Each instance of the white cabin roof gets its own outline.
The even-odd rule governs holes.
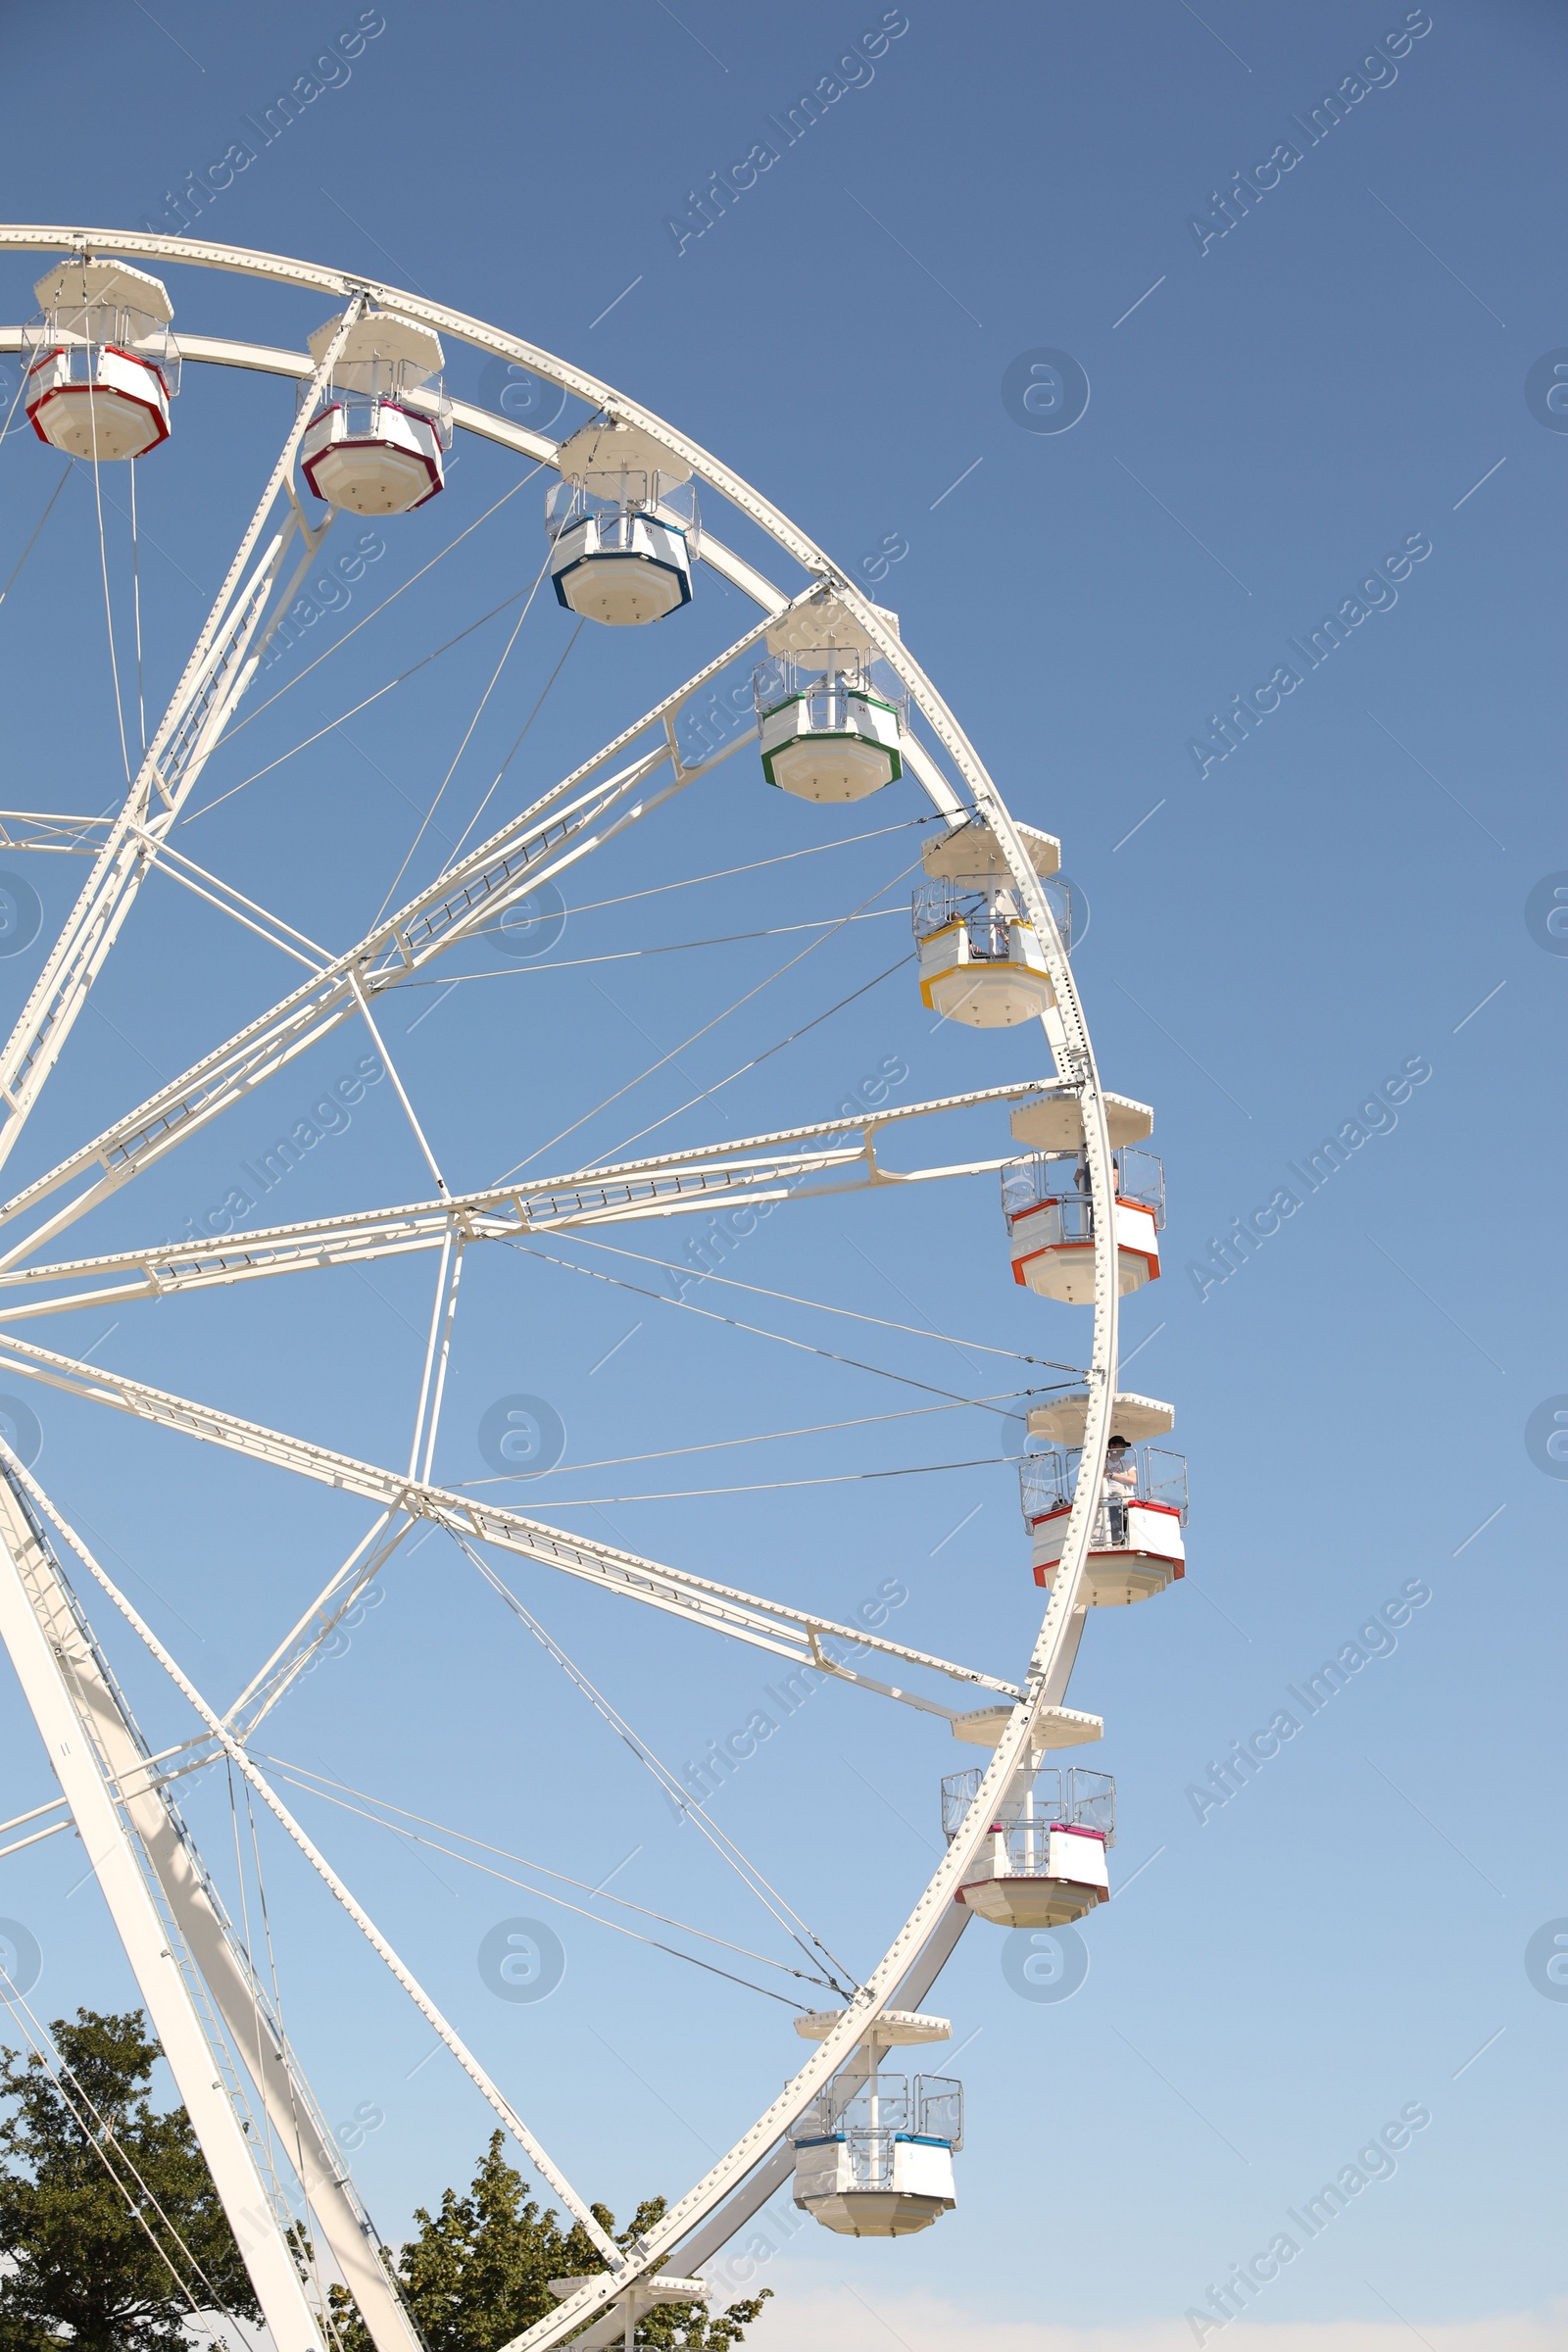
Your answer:
[[[1069,1448],[1082,1446],[1089,1400],[1088,1391],[1079,1391],[1031,1408],[1027,1418],[1029,1434]],[[1170,1433],[1174,1424],[1174,1407],[1167,1403],[1132,1393],[1117,1393],[1113,1404],[1112,1433],[1134,1443]]]
[[[1036,1718],[1031,1734],[1031,1746],[1038,1751],[1086,1743],[1102,1739],[1104,1720],[1095,1715],[1059,1707],[1044,1708]],[[954,1717],[952,1725],[954,1736],[962,1742],[995,1748],[1014,1711],[1006,1704],[997,1704]]]
[[[164,324],[172,318],[172,304],[161,279],[123,263],[74,257],[58,265],[37,281],[33,290],[42,312],[49,313],[59,310],[101,306],[136,309]]]
[[[691,468],[672,451],[640,425],[601,417],[578,429],[560,445],[557,459],[562,479],[579,479],[587,473],[660,473],[672,485],[682,484],[691,478]]]
[[[861,2041],[875,2044],[878,2048],[937,2041],[951,2036],[951,2022],[940,2017],[906,2011],[886,2010],[867,2030]],[[809,2012],[798,2015],[794,2022],[796,2032],[804,2038],[821,2042],[841,2022],[847,2012],[841,2009]]]
[[[765,641],[769,654],[782,656],[829,649],[853,651],[862,662],[875,658],[877,650],[848,606],[830,589],[822,589],[767,626]],[[896,637],[900,634],[898,614],[875,605],[872,609]]]
[[[922,860],[927,876],[961,881],[965,879],[1006,875],[1009,870],[1000,844],[988,826],[973,818],[961,826],[927,839],[922,846]],[[1043,877],[1056,873],[1060,860],[1060,842],[1038,828],[1014,821],[1036,872]]]
[[[620,2335],[627,2315],[637,2318],[662,2304],[703,2300],[712,2293],[711,2283],[704,2279],[679,2278],[662,2274],[638,2281],[618,2295],[612,2309],[616,2324],[615,2332]],[[558,2300],[564,2300],[585,2284],[598,2281],[603,2272],[550,2279],[547,2283]]]
[[[1048,1090],[1013,1106],[1010,1115],[1011,1134],[1021,1144],[1039,1152],[1078,1151],[1083,1141],[1082,1109],[1076,1093],[1064,1090]],[[1151,1105],[1109,1092],[1103,1096],[1112,1150],[1142,1142],[1152,1134],[1154,1115]]]
[[[376,361],[409,363],[434,376],[444,368],[444,355],[439,338],[431,329],[394,313],[375,311],[364,313],[349,330],[338,365],[362,365]],[[318,327],[307,340],[313,359],[319,365],[341,324],[342,314],[337,314]]]

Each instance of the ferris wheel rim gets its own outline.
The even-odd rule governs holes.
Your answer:
[[[996,1747],[971,1810],[976,1818],[1016,1772],[1040,1709],[1061,1702],[1076,1651],[1075,1611],[1090,1536],[1088,1501],[1102,1471],[1114,1388],[1118,1290],[1109,1146],[1103,1098],[1081,1002],[1050,904],[1000,792],[944,699],[880,611],[820,547],[720,460],[611,385],[530,343],[428,299],[361,274],[183,237],[91,228],[24,225],[0,228],[0,251],[119,254],[265,280],[341,300],[372,300],[484,353],[520,366],[565,391],[654,432],[810,575],[806,595],[824,582],[845,600],[881,657],[891,664],[969,790],[969,808],[946,785],[947,807],[926,776],[916,777],[950,826],[976,818],[993,828],[1041,940],[1060,1014],[1059,1036],[1046,1030],[1059,1076],[1079,1098],[1094,1203],[1094,1331],[1084,1441],[1067,1537],[1023,1690]],[[954,1920],[951,1888],[978,1839],[963,1833],[955,1842],[865,1985],[783,2094],[643,2240],[626,2269],[587,2283],[503,2352],[540,2351],[574,2331],[677,2248],[705,2262],[757,2209],[736,2210],[728,2229],[697,2252],[775,2149],[789,2144],[781,2109],[800,2088],[795,2114],[857,2047],[872,2020],[912,1986],[917,2001],[935,1979],[969,1916],[961,1904]],[[549,466],[559,445],[475,408],[456,420]],[[220,354],[218,338],[190,337],[190,356],[275,373],[301,373],[297,359],[285,369],[270,347],[230,345]],[[757,572],[774,604],[730,572],[767,614],[795,601]]]
[[[369,299],[495,357],[523,366],[560,387],[647,430],[662,441],[806,568],[847,595],[858,617],[918,702],[969,781],[995,789],[948,707],[857,584],[821,548],[731,467],[649,408],[558,356],[472,317],[375,278],[246,249],[153,233],[26,224],[0,226],[0,251],[125,254],[252,277],[346,299]]]

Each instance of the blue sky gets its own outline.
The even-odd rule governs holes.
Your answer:
[[[952,2019],[970,2104],[958,2205],[935,2230],[895,2246],[775,2227],[759,2342],[1142,2351],[1195,2339],[1183,2317],[1409,2105],[1431,2113],[1398,2160],[1257,2297],[1252,2325],[1289,2347],[1559,2342],[1562,2038],[1534,1936],[1568,1913],[1559,1835],[1562,1515],[1530,1417],[1563,1392],[1555,1039],[1568,983],[1537,888],[1568,870],[1561,788],[1566,438],[1546,401],[1554,354],[1568,352],[1556,199],[1565,30],[1545,7],[386,8],[270,142],[265,112],[361,12],[292,6],[9,18],[5,217],[197,233],[360,270],[496,322],[621,386],[720,454],[898,612],[1017,816],[1057,834],[1091,915],[1075,958],[1105,1084],[1154,1104],[1170,1198],[1164,1279],[1125,1314],[1130,1384],[1175,1403],[1194,1505],[1186,1587],[1089,1624],[1070,1701],[1104,1715],[1125,1892],[1083,1931],[1091,1966],[1060,2002],[1020,1998],[977,1924],[931,2004]],[[901,917],[925,805],[910,786],[824,813],[765,787],[749,751],[592,861],[539,965],[466,950],[433,988],[397,1000],[386,1041],[455,1184],[612,1154],[649,1121],[679,1143],[830,1117],[879,1072],[897,1101],[1037,1075],[1045,1055],[1025,1035],[930,1032]],[[761,1592],[846,1613],[892,1582],[900,1638],[1011,1674],[1037,1614],[996,1410],[958,1410],[709,1454],[672,1450],[936,1401],[896,1384],[501,1251],[466,1275],[437,1476],[491,1477],[478,1428],[487,1408],[537,1396],[561,1418],[565,1457],[528,1508]],[[266,673],[287,692],[215,759],[187,853],[336,951],[374,916],[500,661],[516,608],[305,749],[301,742],[534,580],[544,483],[530,483],[382,620],[304,668],[511,488],[522,469],[461,442],[445,492]],[[760,1927],[551,1663],[432,1536],[269,1728],[269,1752],[748,1941]],[[567,1971],[539,2004],[499,2001],[479,1975],[486,1933],[539,1905],[300,1794],[301,1812],[575,2178],[622,2211],[678,2191],[765,2104],[800,2046],[774,2004],[559,1917]],[[366,1525],[336,1496],[42,1391],[38,1476],[215,1699],[227,1700]],[[62,1318],[34,1336],[379,1462],[409,1443],[429,1261]],[[939,1780],[971,1760],[927,1720],[828,1689],[762,1745],[714,1803],[725,1827],[862,1970],[935,1861]],[[467,2175],[488,2116],[315,1886],[264,1838],[286,2005],[329,2117],[374,2113],[353,2161],[383,2229]],[[991,1178],[791,1206],[727,1267],[739,1281],[1044,1358],[1082,1361],[1088,1318],[1015,1291]],[[13,1165],[20,1183],[290,986],[290,967],[166,883],[148,885]],[[454,840],[549,687],[485,822],[499,821],[747,624],[708,571],[690,612],[634,637],[534,604],[437,811]],[[96,810],[121,777],[90,477],[65,490],[0,612],[11,807]],[[144,678],[158,710],[291,414],[285,386],[190,366],[169,446],[138,469]],[[514,1589],[676,1768],[765,1706],[767,1660],[514,1564]],[[82,1250],[180,1233],[349,1075],[369,1042],[345,1028],[76,1232]],[[38,1938],[43,2016],[134,1992],[73,1841],[13,1858],[0,1908]],[[385,1082],[370,1084],[265,1213],[424,1198],[430,1180]],[[711,1284],[688,1295],[770,1332],[997,1400],[1030,1374]],[[171,267],[176,328],[295,346],[321,304]],[[1348,1684],[1223,1806],[1189,1793],[1389,1604]],[[61,469],[14,429],[0,448],[0,564],[20,556]],[[32,945],[0,961],[9,1025],[83,867],[24,864],[45,910]],[[107,569],[125,679],[130,567],[123,471],[104,476]],[[897,1165],[996,1155],[1001,1114],[901,1140]],[[1042,431],[1017,394],[1034,356],[1089,397],[1068,430]],[[20,1701],[7,1701],[4,1772],[18,1812],[50,1793]],[[1212,1247],[1285,1188],[1300,1204],[1222,1282]],[[157,1679],[114,1637],[111,1651],[156,1739],[183,1736]],[[0,313],[18,322],[43,263],[0,258]],[[814,938],[798,967],[689,1049],[682,1044]],[[1345,1164],[1314,1191],[1290,1172],[1348,1128]],[[808,1021],[818,1023],[718,1097],[669,1115]],[[191,1796],[198,1833],[231,1842],[226,1791]],[[644,1225],[616,1247],[678,1257],[690,1230]],[[788,111],[827,75],[840,92],[791,143]],[[567,1247],[558,1254],[661,1291],[667,1277]],[[829,937],[731,938],[865,910]],[[448,382],[495,398],[461,346]],[[444,854],[439,829],[416,852],[421,882]]]

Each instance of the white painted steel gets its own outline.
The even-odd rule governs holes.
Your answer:
[[[564,2201],[612,2269],[606,2276],[613,2279],[626,2259],[565,2178],[272,1788],[84,1544],[0,1440],[0,1459],[9,1475],[0,1482],[0,1546],[12,1557],[21,1584],[24,1563],[11,1535],[12,1518],[26,1529],[12,1488],[25,1491],[49,1517],[204,1724],[229,1761],[257,1792],[539,2171]],[[50,1753],[79,1828],[91,1810],[78,1801],[77,1780],[69,1776]],[[237,2230],[236,2209],[215,2164],[214,2173],[226,2209]],[[192,2121],[211,2162],[206,2129],[193,2108]],[[7,1606],[7,1580],[0,1573],[0,1612]],[[0,1613],[0,1635],[10,1641],[11,1619]],[[273,2328],[274,2343],[282,2348],[292,2339]],[[162,2036],[163,2028],[149,1991],[149,2007]],[[170,2056],[188,2107],[185,2081]],[[44,1634],[34,1615],[31,1630],[41,1642]],[[70,1761],[74,1752],[68,1743],[59,1752]],[[109,1799],[100,1775],[97,1784],[107,1806]]]
[[[118,1814],[89,1724],[67,1682],[67,1668],[82,1640],[69,1614],[51,1606],[46,1555],[8,1480],[0,1480],[0,1633],[77,1830],[231,2225],[277,2352],[318,2352],[322,2339],[297,2274],[279,2222],[220,2072],[221,2060],[210,2045],[169,1933],[158,1912],[133,1848],[131,1833]]]
[[[495,923],[509,908],[728,758],[747,740],[744,736],[696,769],[677,765],[667,739],[590,791],[564,802],[567,793],[691,696],[759,634],[753,630],[586,762],[306,984],[0,1207],[0,1225],[96,1166],[103,1173],[0,1258],[0,1266],[24,1257],[200,1126],[205,1125],[387,989],[417,973],[447,949]],[[627,807],[628,797],[667,762],[676,768],[669,784]]]
[[[250,1740],[256,1729],[323,1645],[416,1523],[391,1508],[383,1509],[367,1534],[225,1711],[224,1724],[242,1742]]]
[[[1075,1392],[1030,1408],[1027,1418],[1028,1433],[1069,1449],[1082,1445],[1088,1402],[1087,1392]],[[1125,1390],[1117,1395],[1114,1401],[1115,1432],[1132,1444],[1169,1433],[1174,1425],[1174,1406]]]
[[[464,315],[340,272],[191,239],[80,228],[20,227],[0,230],[0,250],[120,254],[212,268],[321,292],[336,300],[374,299],[444,335],[518,365],[652,435],[841,600],[871,649],[891,665],[939,746],[940,759],[910,738],[908,765],[949,821],[978,820],[992,836],[1039,945],[1055,1002],[1040,1016],[1059,1083],[1079,1099],[1096,1226],[1094,1337],[1081,1462],[1063,1552],[1022,1690],[963,1823],[905,1926],[836,2027],[762,2116],[645,2237],[621,2271],[578,2285],[558,2310],[514,2341],[533,2352],[574,2333],[678,2248],[691,2269],[754,2209],[756,2191],[777,2172],[776,2143],[821,2086],[852,2060],[867,2030],[896,1997],[918,2002],[961,1933],[964,1913],[953,1898],[1001,1800],[1030,1756],[1036,1717],[1063,1696],[1081,1636],[1080,1582],[1109,1429],[1117,1337],[1110,1147],[1105,1108],[1076,986],[1027,842],[942,697],[882,613],[819,548],[739,477],[672,427],[579,369]],[[553,863],[541,839],[520,862],[485,872],[483,852],[444,880],[447,896],[423,901],[181,1081],[7,1204],[11,1215],[96,1165],[105,1173],[11,1253],[20,1258],[157,1154],[278,1067],[351,1007],[358,976],[368,996],[413,968],[437,936],[474,927],[471,911],[454,906],[450,885],[469,875],[493,914],[644,810],[639,807],[588,840],[558,831]],[[298,1468],[343,1485],[331,1457],[209,1412],[13,1342],[5,1352],[14,1368]],[[556,453],[544,439],[455,405],[454,421],[549,464]],[[243,366],[270,364],[249,354],[182,337],[188,356]],[[793,600],[753,572],[763,616],[773,617]],[[20,1093],[21,1060],[0,1070],[23,1116],[43,1076]],[[746,567],[704,539],[704,558],[738,584]],[[575,830],[580,835],[633,786],[623,780]],[[35,1061],[51,1035],[33,1017]],[[519,1549],[565,1544],[547,1530]],[[302,372],[296,357],[276,371]],[[672,790],[688,779],[677,763]]]
[[[203,1871],[166,1785],[149,1775],[147,1750],[122,1693],[108,1676],[93,1645],[75,1636],[76,1622],[50,1552],[35,1544],[27,1581],[34,1613],[53,1649],[72,1699],[119,1797],[128,1830],[138,1840],[227,2034],[231,2050],[247,2071],[273,2132],[301,2180],[318,2225],[367,2322],[377,2352],[420,2352],[419,2339],[381,2258],[382,2244],[347,2177],[336,2141],[319,2115],[280,2026]],[[13,1495],[0,1483],[0,1515]]]
[[[374,414],[369,430],[362,430],[352,411],[337,403],[313,417],[301,447],[301,469],[315,495],[330,505],[362,515],[395,516],[421,507],[445,487],[441,446],[431,421],[383,399],[367,405]]]
[[[1021,1090],[1014,1085],[866,1113],[858,1122],[844,1120],[653,1157],[385,1209],[352,1211],[287,1226],[251,1228],[231,1245],[216,1242],[206,1249],[172,1244],[33,1265],[0,1263],[0,1292],[136,1271],[142,1280],[55,1295],[36,1304],[0,1302],[0,1326],[69,1309],[149,1297],[446,1248],[451,1242],[511,1241],[710,1209],[715,1200],[797,1203],[834,1192],[867,1190],[995,1171],[1004,1162],[987,1159],[922,1169],[891,1170],[876,1153],[880,1130],[937,1111],[1013,1099]],[[804,1152],[768,1152],[767,1147],[810,1136],[854,1133],[858,1123],[861,1143]]]
[[[919,947],[919,984],[922,1003],[945,1018],[980,1028],[1010,1027],[1041,1017],[1055,1004],[1044,951],[1028,925],[1015,920],[987,927],[1007,933],[1006,956],[976,956],[969,922],[961,918],[921,940]]]
[[[69,815],[27,811],[0,811],[0,850],[45,852],[95,856],[114,820],[107,816]]]
[[[863,2036],[863,2046],[881,2051],[895,2047],[925,2044],[951,2038],[951,2021],[915,2011],[887,2008]],[[820,2041],[843,2014],[837,2009],[808,2012],[797,2017],[794,2029],[803,2039]]]
[[[1064,1090],[1043,1090],[1039,1097],[1021,1104],[1011,1114],[1010,1127],[1014,1137],[1032,1151],[1054,1152],[1076,1152],[1080,1147],[1083,1133],[1081,1109],[1076,1096]],[[1152,1132],[1153,1114],[1150,1107],[1118,1094],[1107,1093],[1103,1096],[1112,1150],[1143,1141]]]
[[[812,1636],[844,1641],[963,1682],[1017,1696],[1016,1687],[998,1677],[897,1643],[878,1632],[774,1602],[544,1524],[499,1506],[385,1469],[17,1340],[0,1339],[0,1365],[11,1372],[277,1467],[523,1556],[563,1573],[852,1682],[864,1679],[829,1660]]]
[[[707,2280],[661,2273],[657,2278],[640,2281],[618,2296],[608,2312],[574,2340],[575,2352],[596,2352],[619,2340],[627,2345],[634,2343],[636,2325],[644,2315],[662,2305],[705,2300],[712,2290]],[[549,2280],[552,2292],[562,2298],[570,2293],[581,2280],[577,2278]]]
[[[167,326],[174,314],[166,286],[155,276],[133,268],[73,258],[48,270],[34,285],[33,294],[44,316],[63,310],[77,314],[93,311],[139,312],[149,322]]]
[[[551,573],[559,601],[577,614],[609,626],[643,626],[668,616],[691,601],[690,561],[683,533],[637,510],[610,515],[585,514],[561,530],[552,551]]]
[[[291,514],[246,581],[244,575],[288,478],[308,420],[304,409],[298,414],[172,696],[85,885],[0,1055],[0,1164],[9,1156],[133,903],[149,858],[138,835],[145,829],[161,837],[174,820],[256,669],[264,646],[255,642],[296,522]],[[317,384],[325,380],[338,344],[361,306],[357,297],[337,337],[317,370]],[[164,808],[155,813],[152,805],[155,785]]]

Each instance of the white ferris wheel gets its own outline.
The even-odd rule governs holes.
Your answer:
[[[703,2272],[779,2188],[831,2231],[893,2238],[929,2227],[954,2205],[963,2091],[948,2075],[899,2071],[950,2032],[925,2004],[964,1930],[1056,1929],[1107,1900],[1114,1785],[1062,1753],[1100,1740],[1101,1720],[1064,1704],[1088,1608],[1155,1597],[1182,1576],[1186,1487],[1167,1404],[1118,1390],[1118,1298],[1156,1277],[1164,1197],[1146,1105],[1102,1090],[1070,963],[1072,916],[1054,839],[1016,820],[889,612],[730,467],[622,393],[495,326],[359,275],[184,238],[31,225],[0,230],[0,249],[45,258],[34,320],[0,332],[22,367],[11,419],[91,474],[102,534],[103,483],[180,462],[172,406],[183,368],[293,381],[272,447],[228,461],[255,476],[255,510],[166,707],[151,693],[120,806],[101,815],[5,813],[0,848],[79,854],[90,870],[0,1057],[0,1159],[11,1159],[151,874],[180,883],[293,966],[275,1001],[0,1202],[0,1370],[348,1497],[362,1530],[347,1558],[325,1550],[230,1705],[198,1688],[17,1450],[0,1446],[0,1630],[62,1794],[4,1826],[5,1852],[75,1828],[236,2232],[278,2352],[331,2343],[323,2280],[347,2283],[379,2352],[417,2352],[418,2338],[283,2015],[288,1986],[313,1955],[279,1948],[274,1979],[181,1809],[181,1779],[216,1759],[297,1870],[326,1888],[604,2262],[508,2349],[631,2341],[642,2312],[709,2294]],[[975,1655],[951,1659],[828,1612],[781,1573],[767,1595],[612,1544],[435,1473],[473,1291],[516,1244],[627,1237],[644,1251],[716,1204],[777,1207],[776,1232],[828,1193],[921,1203],[935,1233],[973,1174],[1001,1176],[996,1280],[1035,1296],[1047,1381],[1025,1374],[1009,1410],[1028,1425],[1015,1574],[1044,1607],[1028,1656],[1004,1657],[982,1605],[964,1615]],[[504,2063],[488,2067],[291,1806],[256,1737],[342,1623],[433,1528],[537,1641],[634,1773],[652,1774],[782,1940],[772,1955],[677,1922],[683,1938],[776,1973],[796,2015],[772,2045],[777,2096],[733,2114],[731,2144],[629,2245],[605,2231]],[[828,842],[837,808],[879,795],[917,830],[911,988],[951,1033],[1018,1028],[1030,1076],[804,1122],[782,1088],[772,1131],[730,1135],[704,1089],[682,1147],[555,1165],[460,1191],[387,1022],[390,1004],[567,877],[574,888],[682,814],[716,769],[731,792],[785,796]],[[456,545],[475,518],[446,477],[461,437],[547,494],[538,611],[611,632],[654,629],[669,684],[647,706],[605,707],[601,746],[489,831],[408,870],[406,900],[342,948],[318,947],[242,886],[194,862],[174,837],[200,779],[258,700],[270,649],[327,534],[368,516],[388,534],[439,497]],[[641,1611],[697,1662],[727,1642],[854,1688],[854,1705],[917,1719],[943,1798],[941,1859],[886,1919],[875,1964],[839,1962],[832,1884],[780,1889],[767,1854],[744,1854],[601,1689],[603,1661],[639,1641]],[[337,1269],[411,1258],[428,1269],[407,1460],[380,1465],[52,1349],[24,1333],[34,1317],[94,1306],[157,1299],[166,1350],[181,1294],[228,1288],[237,1313],[276,1277],[304,1295]],[[76,1221],[135,1200],[135,1185],[340,1027],[370,1041],[428,1181],[423,1199],[84,1255]],[[300,307],[294,347],[174,329],[162,268],[223,273],[238,298],[279,288]],[[445,391],[448,354],[463,347],[552,392],[550,425]],[[186,1729],[155,1748],[109,1660],[117,1642],[168,1680]],[[601,1662],[550,1632],[552,1592],[589,1590]],[[715,591],[744,623],[707,660],[692,658],[694,618]],[[921,1121],[967,1122],[968,1156],[922,1166]],[[685,723],[718,682],[744,711],[723,741]],[[325,2268],[300,2273],[298,2223]]]

